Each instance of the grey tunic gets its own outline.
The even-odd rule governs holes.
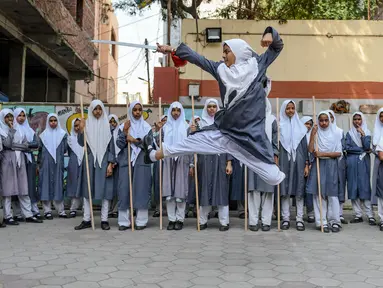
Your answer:
[[[28,152],[31,156],[32,162],[29,162],[25,154],[24,153],[25,159],[27,172],[28,184],[28,190],[31,203],[35,203],[41,200],[40,199],[39,191],[37,188],[36,181],[37,164],[33,152]],[[30,144],[34,143],[38,143],[38,139],[36,134],[35,134],[32,142],[28,143]]]
[[[320,166],[321,186],[321,190],[322,198],[329,197],[327,196],[334,197],[338,197],[338,159],[320,159],[319,162]],[[315,159],[314,161],[308,178],[307,185],[307,193],[311,194],[318,195],[317,167]]]
[[[43,201],[62,201],[64,196],[64,155],[67,151],[68,146],[67,143],[67,136],[65,135],[60,144],[56,150],[56,163],[40,139],[39,160],[38,158],[39,168],[39,189],[42,202]]]
[[[1,196],[6,197],[15,196],[13,195],[20,196],[28,195],[28,181],[26,167],[25,157],[21,153],[20,162],[20,167],[17,166],[17,160],[15,150],[24,152],[28,151],[28,146],[26,140],[24,143],[20,144],[13,143],[13,140],[16,130],[10,129],[7,137],[0,136],[3,144],[3,149],[0,154],[0,176],[1,182],[0,192]]]
[[[136,209],[148,209],[152,187],[152,169],[150,164],[144,164],[144,153],[142,150],[138,156],[134,165],[132,168],[133,208]],[[117,145],[121,150],[118,159],[119,172],[118,185],[118,210],[127,210],[130,206],[130,192],[129,177],[128,154],[128,149],[125,132],[119,132],[119,137],[117,140]]]
[[[227,161],[231,161],[233,158],[230,154],[222,154],[218,155],[198,155],[198,170],[199,190],[200,206],[227,206],[229,203],[229,177],[226,173],[226,165]]]
[[[249,169],[248,170],[248,191],[270,192],[274,194],[275,186],[267,184],[267,183],[262,180],[259,176]],[[275,157],[279,155],[278,146],[278,128],[276,120],[272,123],[272,144]]]
[[[115,151],[114,146],[113,139],[111,139],[108,146],[107,150],[104,156],[100,167],[96,161],[96,165],[94,165],[94,157],[88,143],[87,146],[88,159],[89,167],[90,181],[91,187],[92,199],[97,200],[113,200],[113,189],[111,184],[107,185],[107,181],[113,181],[113,177],[106,177],[108,163],[115,163]],[[84,159],[81,166],[81,171],[79,180],[80,182],[80,196],[81,196],[87,199],[89,198],[87,179],[87,174],[85,162],[85,154]],[[79,132],[78,137],[78,141],[79,145],[84,146],[84,134]]]
[[[201,131],[195,133],[203,133],[204,130],[217,129],[257,158],[266,163],[274,164],[273,151],[272,146],[266,135],[264,127],[265,125],[265,109],[266,105],[265,101],[266,93],[264,87],[266,87],[267,81],[266,73],[267,69],[277,57],[283,48],[283,42],[274,28],[268,27],[263,34],[272,33],[273,42],[264,54],[260,55],[254,54],[257,59],[259,72],[257,76],[250,85],[245,95],[230,107],[226,107],[215,114],[215,124],[205,127]],[[217,62],[211,61],[200,55],[192,50],[184,44],[181,44],[176,51],[177,56],[199,67],[212,75],[218,81],[221,97],[223,104],[226,89],[217,71],[219,65],[226,65],[222,62]],[[229,97],[229,105],[236,95],[236,90]]]
[[[338,174],[339,189],[338,196],[340,204],[345,202],[345,197],[346,183],[347,179],[346,176],[346,153],[343,152],[343,156],[342,158],[338,160],[338,166],[339,176]],[[345,143],[345,139],[343,136],[341,141],[342,143],[342,151],[344,151],[346,150]]]
[[[347,133],[346,136],[347,165],[347,182],[348,198],[353,200],[358,199],[367,200],[371,200],[371,196],[370,175],[371,164],[370,155],[366,152],[370,150],[371,140],[371,136],[366,136],[361,138],[363,147],[358,147],[352,139],[349,133]],[[362,153],[367,153],[361,161],[359,158]]]
[[[78,198],[81,196],[80,189],[80,183],[79,178],[80,180],[81,164],[79,167],[78,162],[78,158],[77,156],[69,146],[68,145],[69,163],[68,161],[67,172],[67,179],[66,192],[66,196],[72,198]]]
[[[123,153],[120,151],[116,158],[116,164],[113,170],[113,174],[111,177],[113,181],[107,181],[107,190],[112,190],[113,192],[113,197],[115,200],[118,196],[118,186],[119,176],[118,157]],[[114,143],[114,136],[113,132],[115,128],[114,127],[113,129],[111,125],[111,130],[112,136],[111,142]],[[118,132],[118,135],[120,135],[121,131],[120,129]],[[113,208],[111,204],[110,208],[112,209],[111,211],[111,213],[114,207]],[[117,130],[118,128],[118,127],[116,128]],[[114,148],[115,150],[115,145]]]
[[[281,171],[285,173],[286,177],[280,184],[280,192],[281,196],[289,196],[304,197],[305,193],[305,181],[304,172],[306,161],[308,164],[309,158],[308,149],[306,137],[303,137],[300,143],[297,148],[296,153],[296,158],[294,162],[292,157],[288,161],[288,153],[280,143],[280,147],[279,162]]]
[[[181,156],[176,159],[174,158],[165,158],[163,164],[163,197],[174,197],[186,200],[188,195],[189,179],[189,168],[191,163],[190,156],[186,155],[187,156]]]
[[[230,200],[237,201],[244,201],[244,168],[243,164],[241,167],[240,161],[236,159],[235,158],[232,162],[233,172],[231,176],[230,183]]]

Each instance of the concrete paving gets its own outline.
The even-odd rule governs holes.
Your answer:
[[[97,211],[96,222],[96,231],[88,230],[74,231],[73,227],[81,222],[81,218],[47,220],[41,225],[25,223],[0,230],[0,287],[79,288],[107,287],[146,288],[235,288],[268,287],[300,288],[325,287],[366,288],[383,287],[383,233],[376,227],[372,227],[365,223],[345,225],[343,231],[337,234],[322,234],[314,228],[313,224],[306,224],[306,232],[297,232],[293,221],[289,231],[276,232],[276,222],[270,232],[244,232],[244,221],[232,215],[230,231],[226,232],[218,231],[219,225],[217,219],[211,219],[207,230],[197,233],[195,218],[187,219],[183,231],[166,231],[167,220],[164,216],[164,231],[159,231],[159,218],[151,218],[147,230],[118,232],[116,218],[109,221],[112,227],[111,231],[102,231],[100,227],[100,219]]]

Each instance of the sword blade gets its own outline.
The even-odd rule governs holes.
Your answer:
[[[103,40],[91,40],[92,44],[93,43],[110,44],[115,45],[131,47],[138,48],[148,49],[153,50],[157,50],[157,48],[158,47],[154,46],[139,44],[131,43],[115,41]]]

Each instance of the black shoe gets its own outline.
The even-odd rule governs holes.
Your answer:
[[[118,213],[117,212],[113,212],[108,214],[108,218],[118,218]]]
[[[144,163],[146,164],[150,164],[154,163],[150,158],[150,153],[153,149],[154,150],[152,146],[154,141],[153,138],[153,132],[154,131],[150,130],[147,135],[143,138],[142,144],[142,148],[145,154],[144,155]]]
[[[47,220],[53,220],[53,217],[51,213],[46,213],[45,215],[44,213],[44,218]]]
[[[382,231],[383,233],[383,221],[380,225],[380,231]]]
[[[203,230],[207,229],[207,223],[203,224],[200,224],[200,230]]]
[[[245,219],[245,213],[243,212],[244,213],[240,213],[238,217],[241,219]]]
[[[188,218],[189,218],[189,213],[187,212],[185,212],[185,219]]]
[[[59,218],[62,218],[67,219],[68,218],[67,214],[61,214],[60,213]]]
[[[257,232],[259,229],[259,225],[258,224],[256,225],[249,225],[249,230],[254,231],[252,232]]]
[[[74,227],[75,230],[81,230],[85,229],[90,228],[92,227],[91,222],[92,221],[82,221],[80,225]]]
[[[118,230],[121,231],[125,231],[132,228],[130,227],[132,226],[119,226]]]
[[[299,231],[305,231],[305,226],[303,222],[301,221],[297,221],[296,224],[296,230]]]
[[[75,218],[77,216],[77,212],[75,211],[71,211],[69,214],[69,218]]]
[[[102,220],[101,225],[102,230],[110,230],[110,227],[108,221],[103,221]]]
[[[147,226],[135,226],[135,230],[144,230],[146,227]]]
[[[5,224],[11,226],[16,226],[20,224],[12,218],[7,218],[9,219],[5,219],[4,222]]]
[[[359,223],[363,222],[363,218],[361,217],[356,217],[349,222],[351,223]]]
[[[269,229],[271,228],[270,225],[263,225],[262,223],[262,231],[266,232],[271,230]]]
[[[155,210],[153,214],[153,217],[157,218],[160,217],[160,212],[157,210]]]
[[[219,231],[228,231],[229,229],[229,225],[221,225],[219,229]]]
[[[329,227],[326,225],[324,225],[323,228],[323,232],[325,233],[329,233],[330,231]],[[318,230],[321,231],[321,226],[319,226],[315,228]]]
[[[340,218],[341,223],[344,224],[348,224],[348,221],[344,219],[346,218],[343,217],[343,215],[341,215]]]
[[[289,230],[290,226],[290,222],[288,221],[284,221],[283,220],[281,229],[284,230]]]
[[[28,223],[42,223],[44,222],[40,219],[35,218],[37,217],[29,217],[24,220]]]
[[[175,223],[174,230],[177,230],[178,231],[183,229],[183,222],[179,221],[178,221]]]
[[[41,213],[39,213],[32,216],[40,220],[43,220],[41,215],[39,214]]]
[[[170,221],[168,224],[167,229],[168,230],[174,230],[175,228],[175,222]]]
[[[24,222],[24,218],[21,216],[14,216],[13,219],[14,221],[19,222]]]
[[[331,229],[333,233],[337,233],[340,232],[341,226],[338,224],[333,224],[331,228]]]
[[[309,223],[315,223],[315,217],[311,216],[308,216],[307,221]]]
[[[370,219],[369,217],[369,225],[372,226],[376,226],[377,225],[376,222],[375,218],[371,217]]]

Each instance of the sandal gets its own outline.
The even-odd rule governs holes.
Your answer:
[[[363,218],[361,217],[356,217],[349,222],[354,224],[355,223],[359,223],[363,222]]]
[[[341,215],[340,218],[341,223],[344,224],[348,224],[348,223],[347,219],[346,221],[343,215]]]
[[[160,217],[160,213],[159,210],[155,210],[153,214],[153,217],[157,218]]]
[[[296,221],[296,230],[299,231],[305,231],[305,226],[303,222],[301,221]]]
[[[341,225],[340,225],[336,223],[334,224],[333,224],[331,228],[332,228],[332,232],[335,233],[336,233],[340,232],[341,228]]]
[[[382,231],[383,233],[383,222],[381,222],[380,225],[380,231]]]
[[[45,213],[44,216],[46,220],[53,220],[53,217],[51,213],[49,212],[50,213]]]
[[[325,233],[329,233],[330,231],[330,230],[327,224],[325,225],[323,225],[323,232]],[[316,229],[317,230],[321,231],[321,226],[317,226]]]
[[[288,230],[290,227],[290,222],[288,221],[284,221],[283,220],[281,229],[284,230]]]
[[[75,211],[70,211],[69,218],[75,218],[77,216],[77,212]]]
[[[376,222],[375,218],[371,217],[369,219],[369,225],[372,226],[376,226],[377,225]]]

